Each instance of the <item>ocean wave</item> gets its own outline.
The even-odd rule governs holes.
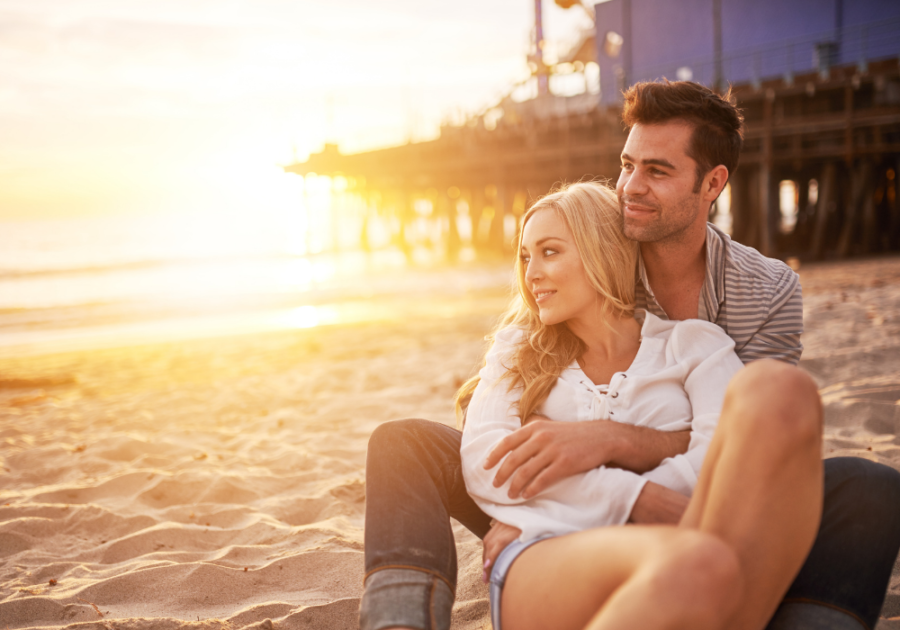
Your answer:
[[[192,257],[122,261],[104,264],[64,267],[12,268],[0,268],[0,280],[87,275],[171,267],[204,266],[217,264],[264,263],[287,263],[314,260],[314,256],[279,255],[266,254],[254,256],[242,255],[238,256]]]

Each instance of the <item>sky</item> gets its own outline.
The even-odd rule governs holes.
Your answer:
[[[324,142],[335,142],[347,153],[436,137],[441,121],[456,121],[491,104],[528,75],[526,61],[533,18],[532,0],[378,0],[0,0],[0,219],[48,219],[110,213],[124,214],[229,209],[242,212],[290,203],[298,187],[279,167],[321,149]],[[569,44],[589,22],[578,8],[566,11],[544,0],[545,52],[551,57]]]

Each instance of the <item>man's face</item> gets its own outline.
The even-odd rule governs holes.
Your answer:
[[[620,206],[624,235],[639,242],[678,241],[689,227],[699,222],[698,216],[702,215],[705,224],[709,204],[702,201],[700,192],[695,192],[697,163],[687,153],[693,128],[685,122],[673,121],[668,123],[649,125],[635,124],[631,130],[621,156],[622,168],[616,188]]]

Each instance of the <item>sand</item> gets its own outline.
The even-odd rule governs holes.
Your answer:
[[[500,288],[462,302],[443,297],[405,321],[387,321],[88,351],[0,357],[0,628],[331,628],[355,629],[363,574],[364,463],[367,438],[376,425],[394,418],[421,417],[454,424],[451,402],[456,386],[475,369],[488,332],[505,301]],[[803,366],[817,378],[826,406],[825,456],[855,455],[900,468],[900,340],[900,258],[807,266],[800,270],[805,294],[807,330]],[[490,628],[486,588],[480,583],[480,541],[456,525],[461,578],[452,628],[459,630]],[[900,628],[900,570],[895,570],[879,629]]]

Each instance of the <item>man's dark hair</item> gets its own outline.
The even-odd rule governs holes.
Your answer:
[[[743,136],[743,116],[736,106],[736,101],[730,89],[723,96],[695,82],[662,80],[662,82],[641,82],[630,87],[624,94],[623,121],[629,129],[638,123],[646,125],[659,124],[674,121],[684,121],[694,127],[687,153],[697,163],[695,187],[695,192],[699,192],[702,179],[712,169],[722,163],[728,170],[729,176],[734,173],[738,165]]]

